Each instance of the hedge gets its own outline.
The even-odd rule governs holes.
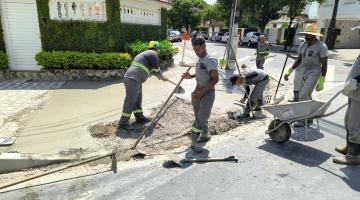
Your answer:
[[[126,53],[89,53],[64,51],[60,51],[44,52],[45,51],[38,53],[35,57],[37,63],[45,68],[62,69],[123,69],[129,67],[132,61],[131,56]]]
[[[172,43],[171,42],[167,40],[165,40],[158,42],[160,43],[160,47],[159,58],[163,60],[169,59],[173,57],[174,55],[178,53],[178,49],[173,47]],[[147,44],[149,43],[145,42],[138,41],[127,45],[126,47],[126,51],[132,55],[133,57],[147,49]]]
[[[125,50],[125,44],[140,40],[145,41],[165,39],[166,35],[166,9],[161,9],[162,17],[162,26],[127,24],[121,24],[120,17],[120,0],[106,0],[107,18],[107,22],[95,22],[73,21],[64,21],[50,20],[48,4],[48,0],[37,0],[39,20],[41,35],[42,47],[44,51],[69,51],[92,52],[102,53],[107,52],[121,52]]]
[[[1,52],[0,50],[0,69],[3,69],[8,68],[8,58],[6,53],[5,52]]]

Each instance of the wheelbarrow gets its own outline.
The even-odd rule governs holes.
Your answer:
[[[346,103],[335,110],[331,112],[327,113],[326,112],[330,105],[333,100],[343,92],[341,90],[333,96],[330,100],[326,102],[322,102],[313,100],[291,103],[280,105],[263,106],[262,108],[270,113],[274,116],[274,120],[272,120],[268,127],[268,129],[265,133],[269,135],[272,140],[277,143],[283,143],[289,140],[292,133],[291,124],[297,121],[304,120],[305,122],[305,137],[307,134],[307,125],[308,120],[312,119],[316,119],[318,128],[319,130],[319,124],[318,119],[326,117],[331,115],[337,112],[348,105]]]

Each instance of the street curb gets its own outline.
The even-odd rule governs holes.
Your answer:
[[[67,162],[77,160],[79,160],[75,157],[67,157],[55,155],[45,154],[33,154],[11,153],[1,153],[0,156],[0,174],[18,171],[20,170],[38,167],[53,164]]]

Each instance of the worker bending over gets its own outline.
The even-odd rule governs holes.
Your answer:
[[[245,70],[243,75],[236,75],[230,78],[232,85],[236,85],[239,86],[244,85],[245,89],[245,94],[241,101],[244,104],[247,98],[248,100],[245,107],[244,113],[237,117],[239,119],[249,118],[250,116],[251,108],[255,111],[260,111],[261,109],[260,107],[263,103],[263,94],[267,85],[269,81],[269,77],[267,73],[264,71],[260,69],[247,69],[249,70]],[[250,85],[254,85],[254,87],[252,91],[250,93]],[[242,67],[245,68],[247,67]]]
[[[158,54],[160,47],[159,43],[156,41],[151,41],[148,45],[148,50],[145,51],[137,55],[126,72],[123,79],[126,91],[126,96],[123,104],[123,108],[121,118],[119,122],[119,128],[130,129],[129,120],[133,112],[137,123],[146,123],[152,120],[143,115],[142,102],[142,84],[147,80],[149,76],[153,73],[161,80],[168,80],[162,74],[159,65],[159,61]]]

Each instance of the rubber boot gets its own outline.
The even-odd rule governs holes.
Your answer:
[[[259,99],[257,102],[256,106],[253,107],[253,111],[261,111],[262,110],[260,106],[262,106],[262,99]]]
[[[136,123],[143,124],[145,124],[151,121],[151,119],[144,116],[143,113],[136,113],[134,114],[136,119]]]
[[[200,143],[202,143],[207,142],[211,140],[211,136],[208,131],[208,128],[204,128],[197,142]]]
[[[294,91],[294,100],[293,98],[294,102],[299,102],[299,91]]]
[[[348,144],[348,151],[346,155],[344,156],[335,157],[333,160],[334,163],[345,165],[360,165],[360,144],[353,143],[349,141]]]
[[[191,144],[190,149],[191,149],[196,153],[202,153],[202,149],[198,144],[198,140],[200,136],[201,135],[197,133],[193,133],[192,131],[191,140],[192,141]]]
[[[118,127],[120,128],[127,129],[132,129],[130,128],[129,119],[131,118],[123,116],[122,116],[119,121],[118,123]]]
[[[337,151],[337,152],[342,154],[345,155],[348,153],[348,135],[347,133],[346,140],[346,146],[340,147],[335,147],[335,151]]]

